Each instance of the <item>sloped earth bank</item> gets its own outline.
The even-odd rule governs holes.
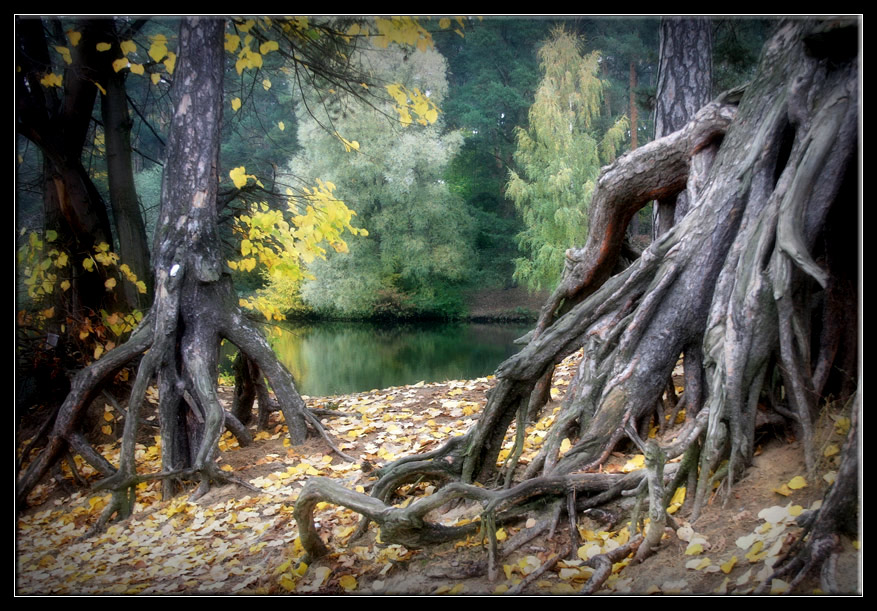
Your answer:
[[[278,412],[273,415],[270,431],[256,433],[254,445],[240,449],[227,433],[221,443],[220,467],[249,482],[258,492],[235,485],[217,489],[192,503],[186,495],[160,502],[158,482],[140,484],[134,517],[94,537],[88,533],[109,500],[109,494],[65,493],[55,481],[38,486],[29,499],[32,508],[17,518],[17,594],[56,594],[488,594],[509,592],[527,578],[524,595],[576,594],[593,573],[583,560],[624,544],[629,536],[627,525],[633,498],[578,518],[580,545],[574,555],[534,579],[534,572],[569,541],[564,519],[552,534],[544,533],[504,554],[536,526],[535,518],[502,527],[496,580],[487,578],[487,551],[478,533],[458,542],[417,551],[382,543],[373,525],[364,536],[352,541],[359,515],[335,506],[319,506],[315,515],[321,535],[332,553],[311,566],[305,566],[292,507],[305,481],[312,476],[334,477],[350,488],[368,487],[374,468],[398,456],[432,450],[450,435],[462,435],[477,418],[493,380],[485,379],[414,385],[327,398],[309,398],[308,405],[344,411],[356,416],[323,419],[343,451],[361,460],[357,465],[342,462],[317,439],[292,450]],[[629,559],[617,562],[599,594],[750,593],[771,573],[770,567],[801,532],[793,517],[819,503],[839,459],[832,453],[843,444],[848,420],[840,405],[825,408],[820,419],[823,456],[816,476],[803,474],[802,450],[789,431],[764,429],[756,462],[727,498],[715,497],[694,526],[686,523],[687,507],[670,506],[677,524],[665,534],[661,549],[643,564],[628,566]],[[534,456],[572,375],[575,354],[556,370],[547,417],[528,428],[526,456]],[[856,541],[846,539],[837,572],[846,593],[861,592],[861,558]],[[139,472],[158,471],[160,450],[152,436],[145,436],[138,450]],[[449,525],[479,520],[479,507],[456,506],[442,509],[436,518]],[[625,471],[641,467],[643,456],[615,454],[604,470]],[[432,491],[423,484],[410,486],[400,504]],[[107,426],[120,426],[120,415],[110,406],[103,407]],[[795,591],[801,594],[818,593],[818,580],[810,579]],[[118,459],[118,444],[100,448],[112,461]],[[93,482],[97,477],[78,462],[80,474]],[[783,581],[769,584],[775,593],[786,591]],[[512,430],[505,446],[510,449],[515,434]]]

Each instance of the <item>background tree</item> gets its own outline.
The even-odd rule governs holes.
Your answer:
[[[309,144],[292,163],[289,171],[307,183],[319,177],[338,185],[338,195],[357,211],[357,225],[368,230],[368,235],[350,244],[350,253],[327,253],[326,260],[316,259],[307,266],[314,279],[304,284],[302,294],[306,303],[321,312],[344,316],[384,315],[426,315],[453,316],[463,311],[459,292],[471,264],[471,224],[460,198],[451,193],[443,176],[449,162],[461,147],[460,133],[446,133],[440,115],[429,125],[400,125],[390,102],[372,107],[357,106],[352,98],[334,90],[314,92],[309,104],[298,107],[299,140]],[[446,96],[445,61],[436,50],[413,54],[396,47],[385,49],[361,48],[354,58],[374,83],[406,83],[406,96],[427,96],[431,104],[441,105]],[[324,96],[321,102],[315,102],[316,95]]]
[[[134,187],[128,138],[131,126],[127,113],[124,80],[112,67],[121,42],[136,34],[144,22],[103,19],[64,21],[60,19],[18,18],[16,22],[18,72],[17,130],[37,151],[40,181],[41,210],[29,236],[23,227],[18,271],[28,291],[20,296],[18,348],[19,365],[31,372],[23,382],[19,400],[22,408],[45,403],[50,414],[68,390],[66,371],[75,369],[115,345],[136,323],[137,312],[132,310],[148,303],[150,289],[149,254]],[[109,189],[104,193],[88,159],[98,141],[104,147],[109,163]],[[102,110],[102,130],[94,129],[92,120],[98,99]],[[24,197],[19,202],[24,208],[37,203]]]
[[[625,137],[628,122],[624,116],[602,135],[595,130],[595,119],[600,116],[602,84],[599,78],[600,52],[583,55],[581,39],[562,28],[555,30],[539,52],[543,77],[530,113],[528,129],[518,128],[515,158],[523,173],[511,172],[507,192],[515,202],[523,218],[525,229],[518,237],[520,247],[529,256],[516,260],[515,277],[533,288],[542,288],[556,284],[566,248],[582,241],[587,233],[587,209],[601,165],[614,159]]]
[[[506,194],[509,169],[518,169],[513,157],[516,142],[515,129],[525,124],[540,79],[538,45],[548,37],[555,20],[492,17],[471,23],[464,39],[453,33],[436,37],[436,48],[447,58],[449,92],[442,104],[443,117],[449,129],[460,129],[465,143],[449,165],[447,179],[451,191],[461,197],[475,225],[475,253],[477,261],[470,279],[475,287],[511,285],[515,259],[519,255],[514,238],[523,228],[513,202]]]
[[[303,543],[313,556],[326,552],[309,517],[315,502],[327,499],[353,508],[381,525],[382,540],[415,545],[452,538],[462,531],[425,522],[426,512],[452,499],[466,498],[483,503],[483,527],[495,551],[495,526],[526,502],[554,499],[556,510],[570,513],[571,550],[575,545],[574,513],[602,503],[629,487],[648,489],[650,526],[624,548],[625,556],[638,547],[637,560],[643,560],[660,541],[672,492],[689,476],[697,483],[688,491],[693,521],[719,479],[725,494],[754,456],[756,416],[765,407],[797,429],[803,442],[808,470],[815,464],[812,424],[817,398],[831,393],[831,376],[849,398],[857,380],[840,354],[857,346],[856,324],[840,330],[830,321],[856,309],[855,249],[848,237],[857,225],[859,90],[858,24],[853,19],[783,21],[765,46],[756,76],[745,92],[731,92],[703,108],[682,129],[619,158],[602,172],[592,201],[590,233],[585,247],[573,250],[558,293],[577,304],[561,315],[560,300],[551,299],[542,313],[548,324],[519,354],[502,364],[482,416],[467,434],[426,455],[403,458],[381,469],[371,499],[320,479],[307,483],[295,508]],[[468,483],[491,481],[505,434],[513,421],[523,430],[531,391],[547,369],[579,348],[584,353],[563,405],[537,456],[525,469],[523,482],[507,490],[488,490]],[[835,491],[828,494],[798,555],[777,573],[794,575],[794,584],[835,550],[834,533],[850,508],[841,498],[856,488],[856,424],[851,429]],[[632,215],[649,201],[686,189],[697,195],[688,215],[621,273],[610,276],[619,259],[621,237]],[[640,434],[653,420],[668,377],[684,351],[686,374],[686,420],[679,431],[644,441]],[[625,438],[640,447],[647,467],[635,477],[608,478],[593,472]],[[385,507],[398,485],[423,478],[457,482],[403,509]],[[720,139],[721,145],[708,174],[692,172],[698,151]],[[519,451],[514,449],[504,466],[507,486],[513,481]],[[862,401],[852,403],[854,423]],[[678,468],[666,463],[682,455]],[[563,439],[573,440],[564,453]]]

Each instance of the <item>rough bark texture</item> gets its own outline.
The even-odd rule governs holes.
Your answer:
[[[497,382],[477,423],[466,433],[427,455],[403,458],[382,468],[372,494],[386,503],[400,484],[420,478],[491,484],[503,438],[512,422],[525,426],[533,389],[551,367],[578,348],[584,353],[563,405],[535,460],[526,467],[523,482],[505,492],[472,492],[471,498],[499,498],[526,485],[557,502],[571,492],[542,487],[548,482],[598,468],[620,441],[628,439],[641,445],[638,433],[651,419],[681,354],[686,360],[686,380],[695,396],[686,402],[686,421],[670,440],[645,444],[652,521],[660,523],[671,492],[687,477],[698,479],[690,519],[694,521],[714,481],[723,477],[728,487],[753,456],[757,406],[767,380],[781,378],[786,396],[775,415],[797,428],[812,456],[812,421],[817,402],[812,373],[816,362],[841,374],[835,344],[853,341],[848,333],[830,342],[812,325],[833,308],[825,296],[835,274],[829,261],[839,261],[848,248],[824,228],[831,212],[854,210],[859,101],[856,22],[799,20],[782,23],[765,47],[757,75],[743,95],[733,91],[703,108],[680,130],[629,153],[604,170],[594,191],[588,244],[569,252],[562,282],[544,309],[530,344],[496,370]],[[687,188],[693,201],[687,215],[622,272],[610,277],[619,257],[621,238],[633,213],[650,200],[672,196]],[[695,168],[691,161],[704,147],[722,143],[708,167]],[[610,491],[596,493],[580,490],[574,505],[603,502]],[[507,484],[521,478],[514,450],[505,466]],[[315,490],[316,497],[341,503],[361,503],[328,490]],[[649,532],[637,558],[643,560],[660,537]],[[384,515],[349,504],[383,526]],[[667,461],[682,454],[683,459],[671,475]],[[561,457],[562,439],[576,440]],[[481,518],[488,525],[502,518],[500,513]],[[297,515],[303,533],[308,515]],[[855,236],[854,225],[837,232]],[[404,511],[393,520],[417,517]],[[728,466],[716,472],[721,459],[728,458]]]
[[[712,24],[708,18],[671,18],[666,17],[661,20],[659,36],[659,70],[655,114],[655,138],[663,137],[682,128],[711,98],[712,60]],[[689,199],[687,193],[683,191],[674,198],[659,200],[654,210],[653,238],[663,234],[677,221],[684,217],[687,211]]]
[[[113,491],[113,499],[99,525],[114,514],[124,516],[131,511],[135,484],[149,478],[163,478],[165,495],[174,494],[179,478],[199,477],[204,491],[211,482],[230,479],[213,463],[217,443],[227,416],[216,395],[218,350],[222,337],[232,342],[262,371],[277,394],[293,443],[304,442],[308,424],[321,432],[320,423],[307,411],[288,371],[279,363],[260,331],[242,313],[225,267],[218,232],[216,203],[224,63],[222,19],[185,19],[180,27],[179,56],[174,89],[175,109],[168,141],[168,155],[162,186],[162,206],[154,243],[155,300],[149,313],[127,343],[113,350],[77,376],[50,435],[49,447],[33,462],[19,481],[18,498],[20,503],[62,453],[77,437],[76,422],[100,383],[127,361],[149,349],[141,360],[129,399],[119,469],[101,463],[102,470],[108,476],[98,486]],[[134,459],[135,440],[148,384],[159,378],[163,473],[141,476],[136,473]],[[81,452],[87,460],[101,462],[86,446]],[[248,435],[243,427],[233,426],[235,434]]]

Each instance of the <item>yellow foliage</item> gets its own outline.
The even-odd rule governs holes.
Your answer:
[[[174,52],[167,51],[167,56],[163,63],[168,74],[173,74],[175,68],[175,64],[177,56]]]
[[[304,188],[298,196],[290,192],[286,211],[272,209],[265,203],[250,206],[249,214],[239,216],[236,220],[235,232],[240,236],[239,259],[228,261],[229,268],[241,271],[253,271],[259,265],[269,281],[268,288],[239,301],[242,307],[258,311],[269,320],[284,320],[284,315],[277,303],[288,308],[290,299],[296,299],[300,283],[308,277],[302,264],[325,257],[327,245],[338,252],[347,252],[347,246],[342,237],[345,231],[357,236],[366,232],[351,225],[354,212],[332,194],[336,185],[318,179],[315,188]],[[247,175],[244,166],[230,171],[231,178],[240,189],[254,175]]]
[[[101,42],[96,44],[96,47],[97,51],[102,52],[109,51],[107,50],[111,49],[111,44],[106,42]]]
[[[72,64],[72,57],[70,51],[67,47],[59,46],[54,46],[55,50],[61,55],[63,59],[66,64]]]
[[[163,60],[167,54],[167,45],[166,47],[167,40],[165,36],[160,34],[150,37],[152,42],[147,54],[156,62],[159,62]]]
[[[131,53],[135,53],[137,49],[136,45],[133,40],[121,41],[120,46],[122,53],[126,55]]]
[[[62,77],[53,73],[47,73],[40,81],[41,85],[48,87],[62,87]]]

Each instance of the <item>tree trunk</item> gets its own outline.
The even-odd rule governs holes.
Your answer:
[[[660,33],[659,72],[655,113],[655,138],[660,138],[680,129],[694,116],[697,111],[709,102],[711,95],[712,65],[712,26],[708,18],[668,18],[661,19]],[[688,194],[684,191],[673,198],[658,201],[654,209],[653,228],[653,240],[664,233],[684,216],[688,209]]]
[[[128,111],[128,103],[125,85],[127,71],[114,71],[111,66],[111,61],[122,56],[121,49],[114,44],[115,57],[108,56],[103,60],[101,79],[105,92],[101,98],[101,114],[104,126],[109,192],[120,257],[146,285],[148,291],[143,296],[129,283],[125,283],[127,301],[134,307],[143,308],[148,307],[153,291],[153,279],[147,235],[137,196],[134,178],[130,137],[133,124]],[[134,34],[127,31],[124,36],[117,36],[112,20],[104,20],[107,38],[116,42]]]
[[[76,376],[71,393],[62,406],[47,449],[32,463],[19,482],[18,498],[20,503],[65,448],[76,436],[76,421],[99,383],[120,366],[146,350],[131,391],[123,434],[120,466],[98,486],[113,490],[113,499],[100,524],[114,514],[126,515],[131,511],[135,484],[149,477],[163,478],[165,495],[174,493],[177,479],[199,476],[204,491],[210,482],[231,480],[213,462],[223,425],[228,417],[216,394],[217,365],[220,340],[224,337],[236,345],[264,374],[275,391],[294,445],[304,441],[308,424],[322,432],[319,421],[308,413],[288,371],[281,365],[254,324],[243,315],[225,267],[218,230],[216,202],[224,69],[223,20],[208,18],[183,20],[174,88],[175,109],[168,140],[168,155],[162,186],[162,206],[154,244],[155,302],[130,341],[115,349]],[[140,477],[135,471],[134,452],[139,416],[148,386],[155,377],[159,378],[163,473]]]
[[[799,428],[811,468],[813,451],[814,362],[838,371],[836,344],[851,341],[849,333],[828,342],[811,324],[834,310],[822,296],[847,275],[834,267],[848,248],[836,234],[855,235],[856,182],[859,115],[857,24],[852,20],[783,22],[766,45],[756,77],[743,94],[732,92],[703,108],[682,129],[623,156],[603,171],[593,195],[589,238],[584,248],[570,250],[562,283],[543,310],[535,336],[521,352],[498,367],[495,386],[477,423],[465,435],[424,456],[403,458],[381,469],[372,495],[386,503],[398,485],[423,477],[489,483],[508,427],[515,421],[523,429],[531,392],[547,370],[579,348],[584,352],[561,410],[519,485],[556,499],[570,493],[571,481],[560,494],[548,491],[546,482],[599,468],[619,442],[627,439],[646,449],[649,492],[654,504],[669,501],[660,475],[666,461],[684,454],[668,493],[690,474],[697,477],[691,521],[724,472],[728,487],[753,457],[757,408],[761,390],[776,371],[781,372],[793,424]],[[671,197],[687,187],[693,200],[688,214],[621,273],[609,276],[619,257],[621,239],[632,214],[650,200]],[[683,352],[686,360],[686,380],[701,398],[688,411],[686,422],[671,437],[643,444],[637,431],[652,417],[672,371]],[[495,524],[516,505],[504,497],[487,503],[483,519]],[[708,173],[695,172],[691,159],[706,146],[721,142]],[[309,505],[321,497],[347,505],[348,499],[331,491],[305,490]],[[827,217],[848,221],[842,232],[826,231]],[[475,488],[457,488],[474,499],[489,495]],[[384,524],[380,513],[368,504],[368,517]],[[505,473],[514,472],[518,451],[513,451]],[[562,456],[560,447],[565,437],[575,441]],[[607,495],[601,491],[586,500],[601,503]],[[420,508],[402,514],[407,520],[423,514]],[[648,548],[660,538],[649,535],[644,539]],[[658,519],[662,508],[651,507],[649,514]],[[730,462],[714,476],[723,457]]]

